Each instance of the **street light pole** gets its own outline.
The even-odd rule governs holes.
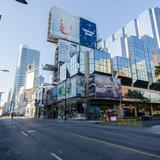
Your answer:
[[[65,101],[64,114],[65,121],[67,118],[67,112],[66,114],[67,110],[67,89],[66,91],[67,81],[69,77],[70,79],[70,76],[68,72],[67,65],[67,61],[66,63],[66,72],[65,85]]]
[[[9,70],[5,69],[0,69],[0,71],[5,72],[9,72]]]
[[[67,119],[66,114],[67,102],[66,101],[67,101],[66,97],[67,99],[66,95],[67,97],[66,92],[66,83],[67,79],[65,79],[65,103],[64,114],[64,119],[66,120]]]
[[[25,0],[14,0],[20,3],[28,5],[27,4],[29,3]]]

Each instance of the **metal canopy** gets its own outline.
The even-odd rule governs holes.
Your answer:
[[[42,69],[44,70],[51,71],[56,71],[58,67],[57,66],[57,65],[46,64]]]

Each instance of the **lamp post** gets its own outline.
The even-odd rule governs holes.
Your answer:
[[[25,0],[14,0],[20,3],[28,5],[27,4],[29,3]]]
[[[0,71],[5,72],[9,72],[9,70],[5,69],[0,69]]]
[[[66,86],[67,88],[67,81],[69,77],[70,79],[70,75],[67,68],[67,61],[66,63],[66,72],[65,85],[65,100],[64,113],[64,119],[67,120],[67,91]]]

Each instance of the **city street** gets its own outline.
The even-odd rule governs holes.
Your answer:
[[[69,121],[65,122],[61,121],[44,120],[16,119],[2,119],[0,122],[0,160],[159,160],[160,158],[160,126],[149,128],[117,126],[111,125],[102,125],[86,122],[75,122]]]

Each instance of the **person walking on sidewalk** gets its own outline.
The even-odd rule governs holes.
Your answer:
[[[14,115],[13,111],[11,114],[11,119],[13,119]]]

